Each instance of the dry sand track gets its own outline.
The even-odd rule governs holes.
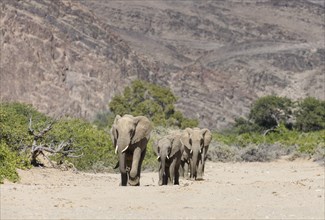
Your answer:
[[[18,183],[6,183],[1,186],[1,214],[0,219],[324,219],[324,166],[314,162],[303,160],[298,160],[291,162],[284,160],[269,163],[208,163],[206,169],[206,180],[195,182],[182,179],[179,186],[157,186],[158,173],[143,173],[140,187],[119,187],[119,174],[103,174],[75,173],[68,171],[63,171],[47,168],[43,169],[37,168],[27,171],[19,171],[22,180]]]

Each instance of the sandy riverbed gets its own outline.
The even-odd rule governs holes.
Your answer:
[[[281,160],[275,162],[265,163],[207,163],[205,181],[197,181],[181,180],[179,186],[157,186],[158,174],[149,172],[142,174],[140,187],[119,187],[120,174],[103,174],[77,173],[49,168],[34,168],[28,171],[19,171],[21,178],[20,183],[11,183],[7,182],[1,186],[1,219],[321,219],[325,219],[324,177],[324,165],[310,161],[304,160],[289,161]]]

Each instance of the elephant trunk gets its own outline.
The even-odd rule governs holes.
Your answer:
[[[165,178],[166,174],[165,170],[166,164],[166,157],[161,157],[160,160],[161,158],[160,164],[161,168],[160,166],[159,177],[159,185],[164,185],[165,183]]]
[[[191,163],[191,175],[190,177],[194,179],[196,179],[197,175],[197,165],[199,154],[199,152],[197,151],[193,151],[193,153]]]
[[[126,157],[125,153],[123,153],[119,152],[119,168],[121,175],[121,186],[125,186],[127,185],[127,181],[126,164]]]
[[[204,166],[205,150],[203,150],[203,152],[198,156],[200,157],[198,162],[197,171],[197,178],[198,180],[202,180],[203,178]]]

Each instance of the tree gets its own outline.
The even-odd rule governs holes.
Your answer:
[[[314,131],[318,130],[325,129],[325,101],[318,100],[315,98],[311,97],[307,97],[298,104],[298,110],[295,114],[296,118],[296,124],[295,126],[298,130],[307,132],[308,131]]]
[[[199,122],[195,119],[190,119],[183,116],[183,114],[175,109],[174,104],[176,103],[177,99],[173,93],[168,88],[160,86],[143,81],[137,80],[132,82],[130,87],[126,87],[122,95],[116,95],[109,104],[110,111],[116,115],[132,114],[133,115],[143,115],[151,119],[155,125],[168,126],[176,126],[181,128],[185,128],[187,126],[197,126]]]
[[[86,121],[81,119],[61,118],[53,123],[54,119],[46,116],[36,110],[30,105],[19,103],[0,103],[0,172],[1,178],[8,178],[16,175],[11,170],[15,168],[29,167],[31,163],[38,164],[36,160],[39,155],[44,155],[45,151],[50,153],[49,159],[60,164],[66,161],[73,164],[78,170],[102,170],[108,167],[112,167],[115,163],[112,144],[109,134],[103,130]],[[77,156],[82,154],[82,157],[66,157],[73,152],[77,152]],[[32,117],[32,125],[30,120]]]
[[[269,129],[273,128],[277,126],[282,122],[285,123],[286,121],[292,114],[291,107],[292,109],[293,104],[291,100],[287,98],[270,95],[271,96],[266,96],[259,99],[255,102],[253,104],[249,115],[249,119],[259,126],[265,129]]]

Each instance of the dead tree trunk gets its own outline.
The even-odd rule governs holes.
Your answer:
[[[25,149],[30,148],[31,154],[31,164],[35,166],[37,166],[41,165],[38,161],[37,159],[39,155],[41,155],[45,157],[50,163],[54,168],[55,166],[51,160],[46,154],[45,152],[52,154],[52,155],[57,154],[61,154],[62,159],[64,159],[64,157],[70,157],[77,158],[82,156],[82,154],[78,155],[73,154],[82,149],[73,149],[72,146],[72,140],[64,141],[57,145],[51,143],[51,144],[41,143],[44,139],[46,134],[51,130],[53,125],[55,121],[50,122],[45,128],[37,133],[32,127],[32,120],[30,117],[29,124],[29,134],[33,136],[33,141],[31,146],[26,146]]]

